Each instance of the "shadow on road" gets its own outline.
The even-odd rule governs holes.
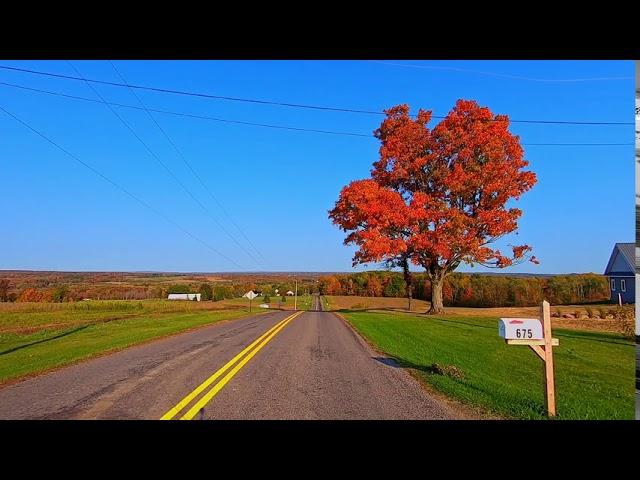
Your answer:
[[[398,361],[393,358],[385,357],[372,357],[373,359],[382,364],[396,368],[402,368],[402,367]]]

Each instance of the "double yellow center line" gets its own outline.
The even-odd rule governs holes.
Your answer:
[[[218,370],[161,417],[161,420],[168,420],[173,419],[199,395],[228,370],[231,369],[221,380],[195,403],[181,418],[183,420],[190,420],[228,383],[249,360],[289,323],[304,311],[299,311],[285,318],[254,341]]]

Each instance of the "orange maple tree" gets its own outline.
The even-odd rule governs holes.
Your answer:
[[[512,252],[508,256],[489,245],[516,229],[522,210],[507,207],[507,201],[517,199],[536,183],[536,175],[523,169],[529,164],[523,157],[523,150],[518,137],[509,132],[509,118],[504,115],[494,115],[487,107],[481,107],[474,101],[458,100],[455,106],[443,120],[432,129],[427,126],[432,117],[431,111],[420,110],[415,120],[409,116],[409,105],[399,105],[385,111],[386,117],[374,134],[381,142],[379,160],[374,163],[370,178],[352,182],[342,190],[334,208],[328,213],[332,221],[347,233],[344,243],[358,246],[352,263],[385,262],[389,265],[402,266],[410,262],[425,269],[431,282],[431,305],[429,313],[443,313],[443,285],[445,277],[463,263],[502,268],[527,260],[538,263],[529,245],[511,246]]]
[[[25,288],[20,294],[17,299],[18,302],[41,302],[45,300],[45,295],[41,292],[33,288]]]

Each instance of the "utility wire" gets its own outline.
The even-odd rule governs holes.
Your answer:
[[[152,112],[218,122],[288,130],[315,133],[329,134],[343,136],[362,137],[371,139],[374,137],[370,134],[319,130],[279,125],[231,120],[208,116],[199,115],[152,108],[146,108]],[[4,82],[0,82],[0,85],[8,86],[14,88],[65,98],[103,104],[120,107],[141,110],[145,109],[138,106],[113,102],[108,102],[104,100],[92,99],[84,97],[38,89],[21,85]],[[632,143],[617,143],[613,144],[591,143],[558,143],[532,144],[523,143],[524,146],[537,146],[541,145],[554,146],[577,146],[632,145]]]
[[[156,120],[144,103],[138,96],[133,89],[130,89],[131,94],[134,96],[156,126],[178,154],[184,163],[215,202],[242,236],[263,260],[265,259],[261,253],[249,239],[229,214],[221,203],[208,186],[204,182],[200,176],[188,161],[181,150],[169,136],[166,132]],[[128,83],[112,61],[109,62],[116,73],[124,83],[128,85]]]
[[[164,110],[160,109],[148,108],[149,111],[153,112],[199,119],[227,123],[288,130],[315,133],[361,137],[372,138],[371,134],[356,133],[339,131],[331,131],[279,125],[242,121],[225,119],[216,117]],[[145,110],[141,107],[132,105],[113,102],[108,102],[84,97],[38,89],[21,85],[4,82],[0,82],[0,85],[2,85],[16,88],[50,95],[96,103],[104,103],[115,106],[140,110]]]
[[[90,83],[86,82],[90,88],[105,104],[109,109],[118,119],[136,138],[145,148],[148,152],[167,172],[186,193],[194,200],[210,219],[246,253],[255,263],[259,265],[259,262],[254,258],[252,254],[245,249],[226,229],[210,212],[206,207],[169,168],[150,148],[135,131],[115,110]],[[67,61],[67,62],[82,78],[82,75],[71,62]]]
[[[213,99],[271,105],[294,108],[299,108],[330,111],[354,113],[377,115],[387,115],[382,111],[362,110],[358,109],[331,107],[325,106],[271,101],[245,98],[215,95],[195,92],[191,92],[146,86],[134,85],[126,85],[121,83],[99,80],[79,78],[73,76],[0,65],[0,69],[66,79],[82,81],[120,87],[145,90],[163,93]],[[576,125],[630,125],[634,122],[579,121],[532,120],[519,120],[509,119],[513,123],[567,124]],[[445,116],[432,115],[433,118],[443,119]]]
[[[368,60],[369,62],[401,67],[410,68],[436,70],[451,71],[497,77],[512,79],[546,83],[570,83],[579,82],[604,81],[634,80],[634,77],[595,77],[585,78],[563,79],[550,79],[521,76],[469,69],[457,67],[428,65],[420,64],[410,64],[377,60]]]
[[[0,109],[9,116],[40,137],[100,177],[104,180],[124,193],[128,196],[168,222],[213,252],[227,260],[238,268],[242,268],[239,264],[229,257],[219,251],[212,246],[189,231],[146,202],[135,195],[90,165],[85,162],[33,127],[10,112],[0,105]]]

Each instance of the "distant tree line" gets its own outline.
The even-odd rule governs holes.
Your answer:
[[[504,306],[534,306],[544,299],[556,305],[601,302],[608,302],[610,297],[609,283],[605,276],[594,274],[560,275],[549,277],[519,277],[458,273],[449,275],[443,285],[443,297],[445,306],[493,307]],[[115,285],[111,283],[74,285],[47,283],[46,287],[38,288],[34,287],[16,288],[7,279],[0,279],[0,302],[57,302],[78,301],[86,298],[101,300],[135,300],[167,298],[169,293],[200,293],[202,301],[218,301],[240,297],[249,290],[258,291],[264,296],[280,297],[290,290],[295,292],[295,284],[291,281],[263,283],[223,281],[219,282],[197,282],[162,285]],[[298,295],[312,294],[384,297],[404,297],[408,294],[402,272],[390,271],[373,271],[348,274],[334,274],[322,276],[316,281],[298,281]],[[413,298],[427,300],[431,298],[430,283],[425,274],[413,274]]]
[[[146,285],[114,284],[114,278],[104,279],[104,283],[88,282],[81,284],[56,283],[51,279],[40,279],[30,282],[29,286],[17,286],[6,279],[0,279],[0,302],[60,302],[79,301],[84,299],[103,300],[127,300],[166,299],[170,293],[201,293],[201,301],[218,301],[240,297],[250,290],[258,291],[265,295],[284,295],[287,290],[295,291],[295,283],[271,283],[257,284],[253,282],[235,282],[231,281],[215,282],[189,282],[160,285]],[[298,295],[311,294],[317,284],[313,281],[298,282]]]
[[[533,306],[546,299],[553,304],[572,304],[596,302],[608,302],[610,297],[609,284],[605,276],[593,274],[559,275],[551,277],[516,277],[457,273],[449,275],[443,285],[443,299],[446,306],[492,307],[505,306]],[[387,271],[350,273],[322,276],[318,281],[319,292],[324,295],[371,296],[376,297],[406,297],[406,286],[402,273]],[[413,298],[427,300],[431,299],[431,283],[425,274],[415,274],[413,280]]]

